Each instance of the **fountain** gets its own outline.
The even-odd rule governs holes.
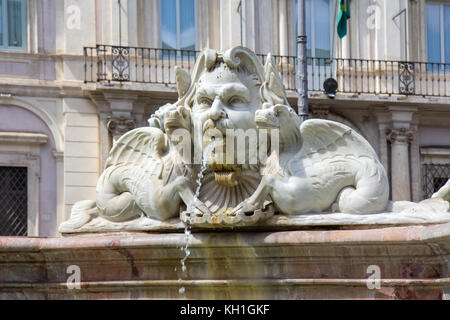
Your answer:
[[[264,67],[252,51],[243,47],[235,47],[222,53],[208,49],[199,56],[191,75],[179,68],[175,69],[179,98],[176,103],[163,105],[149,120],[149,126],[130,131],[115,142],[97,185],[97,199],[78,202],[73,206],[70,219],[60,225],[61,239],[24,239],[3,243],[0,252],[10,252],[5,261],[21,260],[20,269],[4,268],[9,284],[0,289],[0,295],[52,294],[64,298],[172,298],[207,299],[398,298],[441,298],[449,294],[450,217],[448,184],[432,198],[418,203],[389,201],[389,186],[386,172],[370,144],[359,134],[341,123],[317,119],[302,121],[289,105],[283,86],[270,54]],[[81,290],[68,292],[64,285],[67,277],[65,265],[78,265],[83,272]],[[369,270],[380,270],[378,290],[371,290]],[[189,258],[189,273],[186,263]]]
[[[389,188],[387,175],[373,148],[363,137],[347,126],[337,122],[319,119],[301,122],[300,118],[289,105],[284,88],[270,54],[264,67],[253,52],[243,47],[236,47],[222,53],[207,49],[200,55],[191,76],[184,69],[176,68],[176,75],[179,99],[176,103],[163,105],[149,120],[149,126],[129,131],[115,143],[97,185],[97,199],[79,202],[73,206],[71,218],[59,226],[62,234],[119,231],[177,231],[186,228],[215,229],[277,229],[335,225],[356,226],[379,225],[410,225],[428,223],[441,223],[450,221],[445,194],[418,204],[410,202],[388,202]],[[207,159],[203,155],[207,145],[215,145]]]
[[[185,255],[181,261],[181,272],[186,273],[187,269],[186,265],[186,261],[190,254],[189,248],[189,244],[191,239],[191,226],[193,221],[190,213],[194,211],[194,203],[199,200],[200,191],[202,186],[202,181],[204,177],[204,174],[207,168],[208,162],[207,162],[211,155],[215,147],[214,143],[210,143],[202,153],[203,154],[201,167],[198,174],[196,184],[196,190],[194,196],[194,200],[191,207],[181,213],[181,216],[189,216],[185,220],[186,224],[184,232],[186,236],[186,244],[182,249]],[[182,286],[179,290],[179,294],[184,294],[186,289]],[[181,282],[182,278],[180,276],[179,281]]]

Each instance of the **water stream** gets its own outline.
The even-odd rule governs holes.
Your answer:
[[[193,213],[195,208],[196,201],[198,201],[202,185],[202,181],[205,172],[208,166],[208,161],[214,149],[215,144],[210,142],[203,152],[202,157],[202,162],[201,167],[198,174],[196,184],[196,188],[193,201],[189,208],[187,208],[184,214],[189,214],[189,220],[185,222],[185,228],[184,232],[185,236],[185,245],[180,250],[184,252],[184,256],[181,260],[181,270],[182,274],[178,280],[178,281],[181,286],[183,276],[187,274],[187,269],[186,262],[190,254],[189,246],[191,241],[192,235],[191,229]],[[185,291],[185,287],[180,287],[179,292],[180,295],[184,295]]]

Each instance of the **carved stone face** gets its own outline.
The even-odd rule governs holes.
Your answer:
[[[223,137],[222,143],[224,143],[227,129],[241,130],[256,129],[255,112],[263,107],[260,95],[260,81],[258,76],[244,71],[231,70],[224,64],[220,64],[211,71],[203,73],[198,80],[195,94],[193,100],[191,116],[196,144],[205,148],[212,140],[203,139],[204,132],[218,130]],[[228,162],[219,163],[210,157],[207,161],[208,167],[198,198],[205,203],[213,214],[218,215],[230,213],[234,207],[244,200],[247,194],[253,193],[260,180],[260,174],[254,167],[238,165],[237,158],[237,152],[249,152],[247,147],[245,151],[237,150],[232,163]],[[222,151],[227,151],[225,144]],[[216,139],[215,146],[219,147]]]
[[[206,130],[219,130],[225,139],[226,129],[241,129],[245,131],[251,128],[256,129],[255,116],[255,112],[261,108],[262,104],[259,92],[260,87],[260,83],[257,76],[243,71],[231,70],[224,64],[219,64],[215,69],[210,72],[206,72],[199,78],[192,109],[192,119],[196,142],[203,147],[202,138]],[[228,162],[227,165],[233,165]]]

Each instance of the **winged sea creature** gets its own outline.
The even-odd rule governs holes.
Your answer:
[[[162,221],[179,216],[181,204],[185,204],[187,208],[209,214],[207,207],[195,197],[193,191],[195,181],[192,170],[185,162],[177,147],[171,139],[171,133],[176,129],[190,130],[191,126],[190,117],[190,111],[184,107],[167,107],[163,119],[164,133],[160,128],[150,127],[138,128],[128,132],[117,141],[111,150],[103,172],[98,181],[96,191],[96,201],[82,201],[74,205],[71,215],[71,219],[61,225],[60,231],[67,229],[75,229],[84,225],[97,216],[113,222],[123,222],[133,220],[142,216]]]
[[[303,213],[332,211],[356,214],[376,213],[384,211],[387,207],[389,195],[389,186],[386,171],[379,161],[377,154],[366,140],[352,129],[340,123],[328,120],[314,119],[302,122],[293,109],[286,105],[279,104],[272,106],[265,104],[263,108],[255,113],[255,120],[259,128],[279,131],[279,148],[271,153],[267,160],[262,179],[257,189],[251,197],[236,207],[234,212],[250,212],[262,208],[266,199],[270,197],[279,211],[285,214],[294,215]]]

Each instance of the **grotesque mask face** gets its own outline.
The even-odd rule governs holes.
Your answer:
[[[193,163],[198,170],[198,199],[207,206],[212,215],[211,219],[224,215],[235,216],[234,208],[254,193],[262,178],[260,171],[272,146],[272,131],[272,125],[259,130],[256,121],[267,120],[265,116],[254,118],[258,110],[269,107],[279,104],[288,104],[282,84],[277,74],[273,59],[268,56],[264,67],[254,52],[242,47],[236,47],[223,52],[206,49],[198,58],[192,74],[180,68],[175,68],[175,73],[179,98],[176,104],[163,107],[149,124],[161,128],[163,124],[166,132],[170,136],[171,129],[190,128],[188,149],[181,147],[183,156],[186,149],[191,161],[192,141],[194,145]],[[181,107],[190,111],[190,119],[184,116]],[[185,141],[182,133],[180,141]]]
[[[227,131],[231,130],[235,131],[240,129],[246,131],[249,129],[256,129],[255,118],[255,112],[261,108],[261,99],[259,94],[260,82],[256,75],[239,69],[232,70],[224,63],[219,63],[212,71],[203,73],[198,82],[198,86],[193,100],[192,111],[192,121],[197,145],[205,147],[209,142],[208,138],[204,139],[205,133],[207,137],[209,132],[219,132],[223,139],[221,143],[216,144],[216,148],[222,148],[224,153],[226,149],[225,143]],[[216,180],[220,185],[236,184],[236,179],[238,168],[236,160],[237,152],[248,152],[248,150],[237,150],[235,155],[233,161],[223,158],[222,162],[214,160],[209,161],[212,171],[216,172]]]

